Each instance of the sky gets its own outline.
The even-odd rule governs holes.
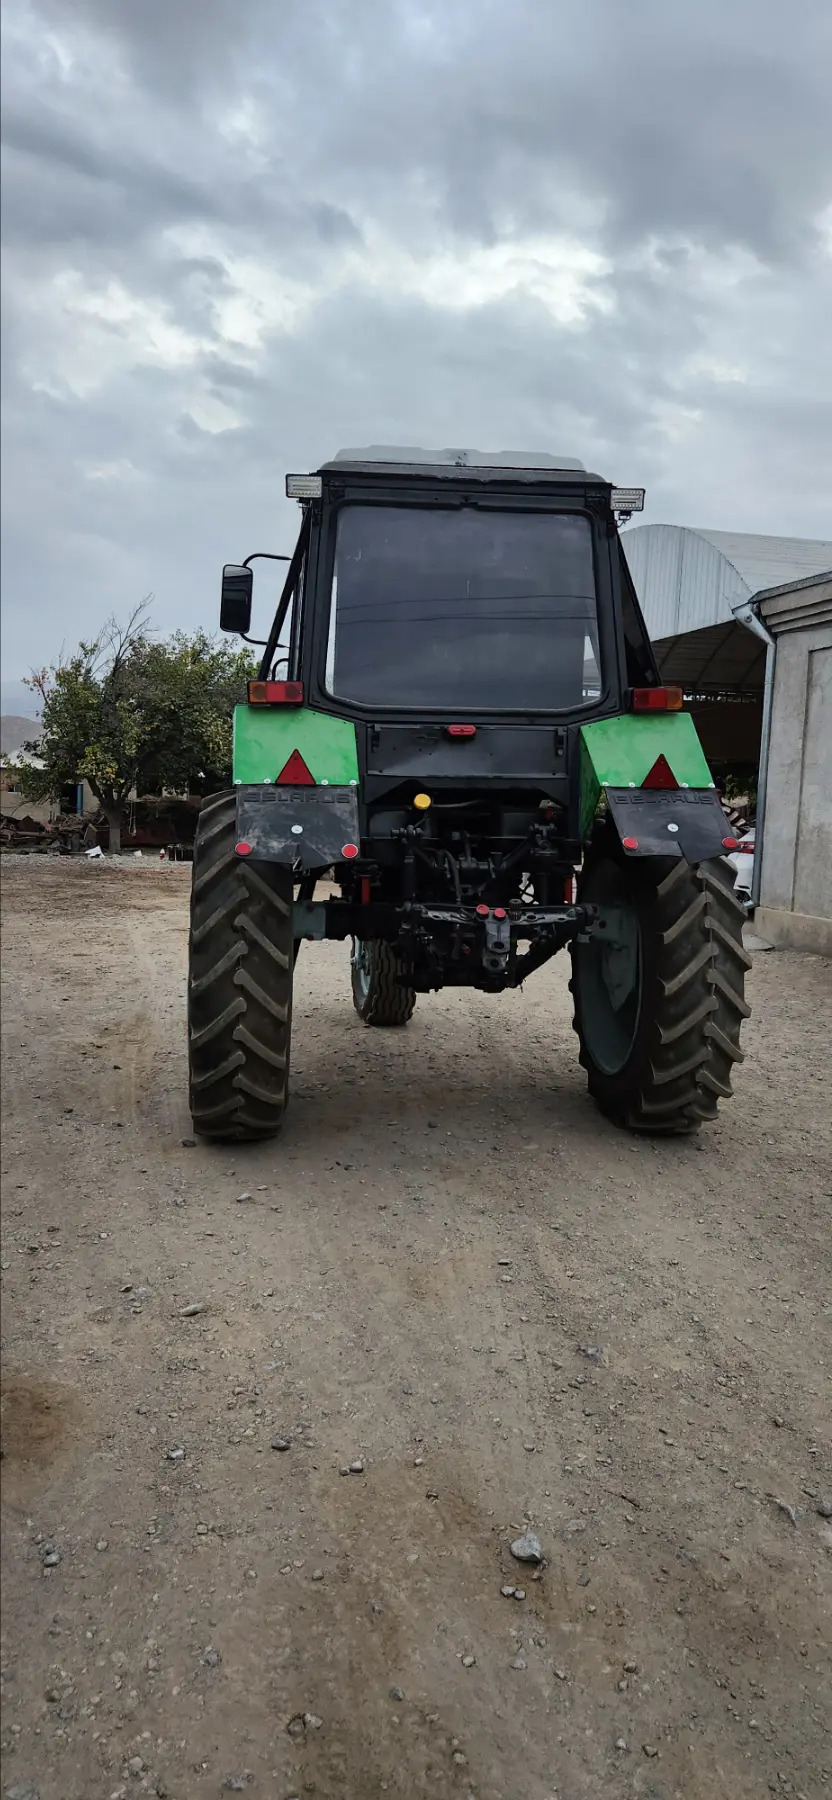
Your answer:
[[[3,708],[21,697],[18,680],[152,593],[155,629],[216,627],[221,565],[257,550],[291,551],[298,512],[283,496],[285,471],[313,468],[343,445],[393,442],[562,451],[620,484],[647,487],[646,520],[809,537],[832,536],[832,7],[823,0],[450,0],[5,0],[3,78]],[[259,623],[275,591],[258,571]]]

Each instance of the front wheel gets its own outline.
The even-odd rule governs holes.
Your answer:
[[[412,1016],[416,1001],[416,992],[407,982],[403,963],[386,941],[353,939],[351,959],[351,975],[353,1002],[359,1016],[368,1026],[397,1027],[406,1025]]]
[[[731,1097],[732,1064],[742,1059],[740,1028],[750,1009],[744,999],[744,977],[751,962],[742,945],[743,908],[733,892],[731,873],[722,858],[693,867],[684,860],[628,860],[612,835],[604,834],[589,851],[578,885],[577,902],[597,905],[608,920],[608,939],[599,933],[572,945],[572,987],[581,1061],[587,1072],[590,1091],[605,1115],[627,1128],[666,1133],[687,1133],[715,1116],[719,1099]]]

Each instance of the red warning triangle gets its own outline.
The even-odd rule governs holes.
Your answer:
[[[664,755],[662,753],[656,760],[642,784],[643,788],[658,789],[677,789],[679,785]]]
[[[317,785],[300,751],[295,749],[276,778],[276,785],[284,784],[293,785]]]

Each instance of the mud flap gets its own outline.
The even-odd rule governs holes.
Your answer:
[[[715,790],[686,788],[664,789],[604,787],[607,807],[626,854],[633,857],[683,857],[694,865],[726,854],[725,838],[730,836],[730,827]]]
[[[240,785],[236,793],[237,819],[237,841],[250,844],[250,859],[280,863],[301,872],[325,869],[344,860],[345,846],[353,858],[360,843],[357,789],[350,787],[318,786],[288,787]]]

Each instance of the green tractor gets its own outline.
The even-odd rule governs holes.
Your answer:
[[[742,914],[724,858],[735,844],[681,691],[661,683],[619,537],[618,524],[644,503],[641,489],[617,489],[576,462],[548,456],[375,448],[342,452],[314,474],[287,477],[287,494],[302,504],[302,524],[258,672],[234,718],[233,789],[203,803],[194,852],[189,975],[190,1101],[195,1132],[208,1139],[258,1140],[279,1130],[288,1100],[294,964],[302,940],[349,939],[354,1007],[367,1026],[404,1027],[420,995],[452,983],[492,993],[515,987],[569,945],[576,1029],[590,1092],[606,1116],[623,1127],[661,1133],[690,1133],[729,1095],[745,1015]],[[223,571],[221,626],[249,638],[253,558]]]

